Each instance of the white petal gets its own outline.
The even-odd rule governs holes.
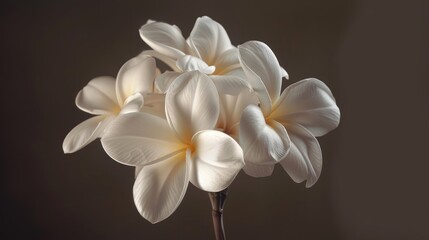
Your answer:
[[[115,79],[111,77],[106,76],[102,76],[93,79],[79,92],[76,98],[75,102],[79,109],[80,109],[91,114],[100,115],[113,113],[118,111],[119,109],[115,91]]]
[[[224,52],[228,50],[233,47],[227,34],[223,26],[218,23],[207,16],[204,16],[197,19],[193,29],[188,40],[192,44],[190,44],[194,51],[198,53],[198,56],[202,59],[209,65],[213,65],[218,57]]]
[[[158,59],[167,65],[174,71],[179,71],[179,70],[176,65],[176,58],[172,58],[162,54],[156,51],[152,50],[145,50],[139,55],[144,55],[151,56],[157,59]]]
[[[163,118],[166,119],[165,112],[165,94],[146,94],[144,97],[144,106],[139,110],[142,112],[149,113]]]
[[[138,92],[130,96],[126,99],[122,108],[120,112],[120,114],[123,114],[135,112],[139,112],[142,107],[143,107],[144,103],[144,98],[142,94]]]
[[[210,78],[206,75],[198,71],[194,71],[184,73],[175,80],[171,85],[166,95],[166,114],[170,125],[176,132],[183,141],[189,143],[193,135],[197,132],[203,130],[212,129],[215,127],[219,114],[219,97],[215,86]]]
[[[242,146],[244,153],[245,161],[257,164],[266,164],[271,165],[276,163],[285,157],[288,152],[290,145],[290,140],[284,127],[279,123],[273,120],[266,122],[260,108],[254,105],[248,105],[243,112],[241,118],[239,132],[240,145]]]
[[[153,49],[158,52],[171,58],[176,59],[183,55],[187,50],[187,44],[180,30],[177,26],[161,22],[151,22],[142,26],[139,31],[140,35],[143,40],[147,44]]]
[[[242,149],[236,141],[229,136],[221,132],[213,130],[199,131],[192,139],[192,143],[194,150],[191,155],[192,163],[192,171],[190,177],[190,181],[197,187],[205,191],[213,192],[217,192],[227,188],[244,165]]]
[[[160,222],[170,216],[177,208],[180,204],[186,192],[189,181],[189,171],[186,162],[186,155],[183,153],[172,158],[153,164],[142,167],[139,171],[133,187],[134,202],[140,214],[146,219],[152,223]]]
[[[149,164],[171,158],[187,149],[175,136],[174,132],[170,129],[166,120],[157,116],[140,112],[119,115],[107,130],[101,140],[104,149],[109,156],[115,160],[123,164],[133,166]]]
[[[216,60],[215,64],[216,68],[215,75],[224,75],[231,71],[232,71],[241,67],[238,55],[238,48],[234,47],[219,55],[219,56]]]
[[[321,136],[334,129],[338,126],[340,118],[340,111],[330,90],[324,83],[316,79],[306,79],[295,83],[287,87],[282,94],[280,99],[273,109],[271,117],[282,123],[297,123],[305,127],[315,136]]]
[[[316,183],[320,175],[322,167],[322,153],[317,139],[308,131],[303,127],[297,124],[287,124],[286,126],[291,142],[291,146],[288,156],[280,162],[282,166],[292,179],[297,183],[307,180],[306,187],[310,187]]]
[[[255,164],[251,162],[245,162],[245,166],[243,168],[244,172],[248,175],[254,177],[264,177],[271,176],[274,170],[275,165],[261,165]]]
[[[97,138],[102,136],[103,132],[113,119],[113,116],[109,117],[103,116],[97,116],[86,120],[78,125],[70,131],[63,141],[63,149],[64,153],[72,153],[77,151],[81,149],[93,141]]]
[[[155,85],[158,90],[163,93],[166,93],[171,84],[177,77],[181,75],[181,73],[177,72],[169,71],[167,71],[163,73],[155,79]]]
[[[287,79],[289,79],[289,75],[286,70],[282,67],[281,68],[281,76]]]
[[[249,82],[254,89],[261,101],[261,107],[265,115],[270,112],[271,104],[275,102],[280,96],[282,80],[282,71],[275,55],[267,45],[261,42],[255,41],[249,41],[239,46],[239,58],[245,73]]]
[[[179,58],[176,64],[178,68],[182,71],[190,71],[197,70],[208,75],[211,74],[215,71],[215,67],[213,66],[209,66],[203,61],[199,58],[190,55],[186,55]]]
[[[118,100],[122,107],[125,100],[130,96],[137,92],[144,93],[153,93],[154,89],[154,81],[156,73],[156,66],[155,59],[146,55],[141,54],[131,59],[124,64],[119,71],[117,78],[116,89]]]
[[[224,75],[226,76],[211,76],[211,80],[212,79],[218,91],[220,98],[220,105],[221,109],[218,124],[217,122],[217,127],[222,129],[231,136],[236,135],[238,131],[237,127],[238,127],[242,111],[250,104],[258,104],[258,100],[255,94],[252,93],[250,87],[247,82],[240,78],[233,76]]]

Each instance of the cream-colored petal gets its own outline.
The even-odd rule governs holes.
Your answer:
[[[165,93],[166,93],[171,84],[176,78],[182,74],[181,72],[166,71],[160,75],[155,79],[155,86],[160,92]]]
[[[250,162],[245,162],[245,166],[243,167],[243,171],[248,175],[254,177],[264,177],[271,176],[274,170],[275,165],[260,165]]]
[[[72,153],[77,151],[81,149],[93,141],[97,138],[101,137],[104,131],[110,124],[114,117],[112,116],[96,116],[86,120],[78,125],[69,132],[65,138],[63,142],[63,149],[64,153]]]
[[[146,94],[144,97],[144,106],[139,111],[155,115],[163,118],[166,119],[165,110],[165,94],[161,94],[157,93],[159,94]]]
[[[183,72],[197,70],[208,75],[211,74],[215,71],[215,67],[213,66],[209,66],[202,60],[200,58],[189,55],[183,55],[185,56],[180,57],[176,63],[177,67]]]
[[[119,115],[107,130],[101,140],[104,149],[109,156],[115,160],[123,164],[133,166],[150,164],[168,159],[181,152],[187,148],[176,137],[174,133],[170,128],[166,120],[160,117],[146,113],[140,112]]]
[[[210,78],[206,75],[198,71],[194,71],[190,72],[186,72],[179,76],[170,86],[166,96],[166,115],[170,125],[176,132],[179,137],[185,142],[189,143],[192,137],[196,132],[214,128],[219,116],[219,97],[215,86]]]
[[[186,192],[189,181],[189,168],[186,163],[186,154],[184,152],[169,159],[139,168],[139,171],[136,178],[133,189],[134,202],[140,214],[151,223],[157,223],[169,217],[179,206]]]
[[[250,104],[258,105],[258,99],[256,95],[252,93],[251,89],[247,82],[240,78],[233,76],[223,75],[225,76],[211,76],[211,80],[212,79],[218,91],[220,98],[220,106],[221,108],[220,113],[219,120],[217,124],[217,128],[223,129],[225,132],[234,137],[238,134],[238,127],[241,115],[244,109]]]
[[[289,79],[289,75],[286,70],[282,67],[280,67],[281,69],[281,76],[287,79]]]
[[[291,141],[291,145],[289,153],[280,163],[285,170],[294,181],[299,183],[307,179],[306,187],[310,187],[314,185],[318,179],[320,175],[322,167],[322,153],[317,139],[306,129],[298,124],[287,124],[286,127]]]
[[[180,30],[177,26],[161,22],[149,22],[142,26],[139,31],[140,35],[144,42],[150,46],[154,50],[170,58],[177,59],[186,53],[188,47],[186,42]]]
[[[154,83],[156,72],[156,66],[155,59],[146,55],[141,54],[126,62],[120,69],[117,77],[116,90],[118,101],[122,108],[124,102],[127,98],[135,93],[139,92],[143,94],[148,93],[154,93]]]
[[[118,110],[118,104],[115,91],[115,80],[113,77],[103,76],[92,79],[80,92],[79,92],[75,100],[77,107],[83,111],[87,112],[91,114],[100,115],[111,114]]]
[[[340,119],[340,111],[330,90],[324,83],[316,79],[306,79],[295,83],[287,87],[282,94],[281,97],[274,107],[271,117],[282,123],[296,123],[302,125],[307,129],[315,136],[321,136],[334,129],[338,126]]]
[[[223,26],[218,23],[207,16],[204,16],[197,19],[193,29],[188,40],[191,44],[190,45],[193,50],[199,54],[197,55],[209,65],[214,65],[214,64],[219,56],[226,51],[232,48],[231,42]]]
[[[177,60],[178,59],[169,57],[158,52],[153,50],[146,50],[142,52],[141,55],[144,55],[151,56],[161,61],[171,68],[174,71],[181,71],[177,68],[176,63]]]
[[[140,92],[137,92],[130,96],[126,99],[122,108],[120,112],[120,114],[123,114],[135,112],[139,112],[143,106],[144,104],[144,100],[145,100],[143,96]]]
[[[243,148],[245,161],[262,165],[272,165],[278,162],[285,157],[289,150],[290,142],[288,135],[284,127],[279,123],[273,120],[266,121],[259,107],[254,105],[249,105],[244,110],[241,117],[239,132],[239,141],[242,148]]]
[[[276,102],[280,95],[282,82],[282,69],[280,66],[276,57],[270,48],[264,43],[257,41],[249,41],[239,46],[239,55],[245,72],[248,77],[250,84],[254,87],[256,92],[265,95],[264,88],[260,87],[261,80],[270,97],[272,103]]]
[[[195,134],[192,139],[192,145],[194,150],[191,155],[192,163],[192,171],[190,177],[190,181],[197,187],[205,191],[214,192],[218,192],[228,187],[244,165],[242,149],[238,143],[229,136],[221,132],[213,130],[205,130]]]
[[[216,71],[212,74],[217,75],[223,75],[227,74],[232,71],[237,69],[241,69],[241,67],[238,55],[238,48],[234,47],[219,55],[214,65],[216,66]]]

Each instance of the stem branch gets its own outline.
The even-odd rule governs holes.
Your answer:
[[[224,240],[226,239],[223,222],[223,210],[225,202],[227,195],[227,189],[225,189],[219,192],[209,192],[209,195],[212,207],[212,217],[216,240]]]

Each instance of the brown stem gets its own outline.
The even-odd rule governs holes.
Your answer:
[[[209,195],[212,207],[212,217],[216,240],[225,240],[226,238],[223,223],[223,210],[225,202],[227,195],[227,189],[225,189],[219,192],[209,192]]]

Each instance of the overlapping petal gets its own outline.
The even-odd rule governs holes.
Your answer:
[[[272,105],[279,97],[281,89],[281,70],[277,60],[274,54],[268,46],[261,42],[253,41],[249,41],[239,46],[239,59],[242,67],[250,84],[258,96],[260,102],[260,106],[265,116],[270,115]]]
[[[196,52],[198,56],[202,59],[209,65],[213,65],[218,57],[224,52],[232,48],[231,42],[223,26],[218,23],[207,16],[204,16],[197,19],[193,29],[188,40],[190,47]]]
[[[145,100],[143,96],[140,92],[137,92],[132,95],[128,97],[125,101],[123,106],[120,112],[120,114],[123,114],[135,112],[139,112],[143,106],[145,102],[144,100]]]
[[[238,55],[238,48],[234,47],[220,54],[219,55],[214,64],[216,67],[216,71],[212,74],[217,75],[225,75],[232,71],[237,69],[241,69],[241,67]]]
[[[154,93],[154,81],[156,73],[156,65],[155,60],[151,57],[141,54],[131,59],[124,64],[119,71],[117,78],[116,87],[116,92],[118,100],[121,106],[122,107],[125,100],[130,96],[137,92],[144,93]]]
[[[86,120],[78,125],[69,132],[65,138],[63,142],[63,149],[64,153],[72,153],[77,151],[84,147],[93,141],[97,138],[101,137],[103,133],[106,128],[114,118],[113,116],[96,116]]]
[[[276,102],[280,95],[281,91],[282,80],[282,76],[284,73],[281,68],[276,57],[272,51],[265,43],[257,41],[249,41],[239,46],[239,56],[243,66],[243,68],[250,81],[251,85],[255,87],[255,91],[260,88],[261,83],[257,81],[260,79],[265,87],[273,103]]]
[[[197,132],[203,130],[212,129],[215,127],[219,114],[219,97],[215,86],[208,76],[198,71],[190,71],[182,74],[172,83],[166,95],[166,115],[170,125],[175,131],[182,141],[189,143],[193,135]]]
[[[178,140],[165,119],[151,114],[139,112],[120,115],[113,121],[101,140],[104,149],[109,156],[120,163],[133,166],[150,164],[171,158],[185,150],[187,147]]]
[[[315,136],[321,136],[332,130],[338,126],[340,118],[340,111],[330,90],[324,83],[319,80],[313,78],[309,78],[295,83],[287,87],[282,94],[281,97],[274,107],[270,117],[284,123],[298,123],[306,128]]]
[[[294,181],[299,183],[307,179],[306,187],[311,187],[316,183],[320,175],[322,167],[322,153],[317,139],[307,130],[302,126],[298,124],[287,124],[286,126],[291,141],[291,145],[289,153],[280,163],[285,170]]]
[[[218,91],[220,99],[220,114],[219,119],[217,125],[218,128],[223,129],[227,133],[234,137],[235,137],[238,125],[239,125],[240,118],[243,111],[248,105],[253,104],[255,105],[258,104],[258,100],[255,94],[253,94],[251,89],[247,82],[241,78],[233,76],[226,76],[211,76],[211,80],[212,79]]]
[[[247,161],[244,167],[243,166],[243,171],[248,175],[254,177],[264,177],[271,176],[274,170],[275,165],[274,164],[270,165],[263,165],[257,164]]]
[[[139,31],[141,37],[151,48],[160,53],[166,56],[171,58],[176,59],[185,54],[187,51],[188,46],[180,30],[177,26],[161,22],[156,22],[150,21],[141,27]]]
[[[194,185],[203,190],[211,192],[217,192],[227,188],[244,165],[242,149],[238,143],[229,136],[221,132],[213,130],[206,130],[199,132],[193,136],[192,143],[194,150],[190,156],[189,156],[192,162],[192,171],[190,176],[190,180]]]
[[[254,105],[250,105],[244,109],[241,118],[239,130],[239,142],[243,149],[245,161],[257,164],[275,164],[285,157],[289,150],[290,142],[288,135],[284,127],[279,123],[273,120],[266,122],[260,108]]]
[[[155,80],[155,85],[158,90],[163,93],[166,93],[168,89],[172,83],[177,77],[181,75],[181,73],[179,72],[167,71],[159,75]]]
[[[182,71],[190,71],[197,70],[208,75],[213,73],[215,70],[215,66],[208,66],[204,61],[199,58],[189,55],[184,55],[178,59],[176,64],[178,68]]]
[[[152,223],[156,223],[161,221],[168,217],[174,212],[181,202],[186,192],[189,181],[189,171],[190,167],[186,165],[186,153],[184,152],[169,159],[139,168],[133,189],[134,201],[139,213],[146,219]]]
[[[88,113],[97,115],[108,114],[117,111],[119,107],[115,92],[115,79],[111,77],[106,76],[102,76],[93,79],[79,92],[76,98],[75,102],[79,109]]]

